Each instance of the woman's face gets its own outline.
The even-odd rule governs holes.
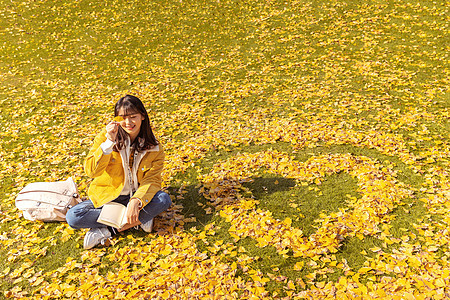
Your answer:
[[[120,109],[119,112],[118,116],[122,117],[123,119],[120,123],[121,127],[128,133],[132,141],[137,137],[140,131],[141,125],[143,120],[145,119],[143,115],[139,113],[133,113],[126,115],[124,113],[123,109]]]

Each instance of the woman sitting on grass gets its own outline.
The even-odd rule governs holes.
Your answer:
[[[90,185],[88,192],[89,200],[84,201],[69,209],[66,216],[67,222],[73,229],[90,228],[84,239],[84,248],[89,249],[99,244],[105,244],[109,238],[122,231],[139,225],[146,232],[151,232],[154,217],[167,209],[172,204],[169,195],[161,190],[161,173],[165,157],[161,144],[156,139],[151,129],[148,114],[139,98],[128,95],[119,99],[115,106],[115,120],[110,122],[96,137],[84,164],[85,173],[94,179]],[[118,202],[127,206],[127,224],[118,229],[97,222],[102,206],[111,201]]]

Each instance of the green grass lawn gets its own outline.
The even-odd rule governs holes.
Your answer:
[[[63,298],[177,298],[330,298],[442,299],[450,297],[449,278],[449,133],[448,3],[444,1],[230,1],[0,1],[0,246],[0,298]],[[90,180],[83,172],[83,162],[95,135],[113,116],[113,104],[124,94],[136,94],[147,106],[153,127],[166,152],[163,188],[171,195],[174,205],[156,220],[155,231],[148,235],[136,230],[119,235],[110,248],[81,249],[85,230],[73,231],[64,223],[27,222],[13,204],[17,193],[29,182],[63,180],[72,175],[84,197]]]

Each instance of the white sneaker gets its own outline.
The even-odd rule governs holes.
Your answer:
[[[106,245],[110,244],[108,239],[112,236],[110,232],[107,228],[103,227],[104,228],[93,228],[89,230],[86,234],[84,238],[84,243],[83,245],[84,249],[90,249],[94,247],[99,244]]]
[[[145,232],[150,233],[152,231],[153,223],[153,219],[151,219],[151,220],[145,223],[141,224],[140,225],[140,226]]]

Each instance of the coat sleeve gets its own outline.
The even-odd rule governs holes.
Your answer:
[[[104,129],[95,137],[93,145],[88,154],[85,160],[84,167],[85,172],[89,177],[94,178],[100,176],[104,172],[110,161],[112,156],[111,154],[104,154],[102,149],[100,146],[106,139],[106,130]]]
[[[150,203],[155,194],[161,189],[162,176],[161,175],[163,168],[165,154],[160,144],[161,150],[157,153],[151,164],[151,167],[145,172],[137,190],[133,196],[134,197],[139,198],[142,202],[142,207],[143,207]]]

